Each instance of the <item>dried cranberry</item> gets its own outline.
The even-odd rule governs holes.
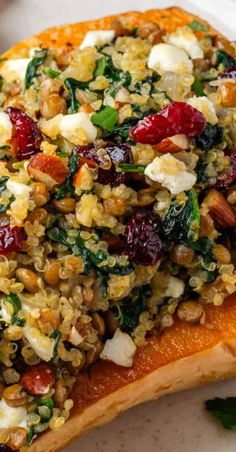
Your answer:
[[[19,109],[14,107],[8,107],[6,111],[8,114],[12,123],[14,127],[13,139],[16,145],[15,151],[17,160],[21,161],[22,160],[26,159],[40,151],[40,145],[43,138],[41,133],[36,123],[25,113]]]
[[[109,184],[113,186],[119,185],[128,181],[128,174],[123,172],[117,173],[115,166],[116,163],[132,163],[132,155],[130,147],[124,144],[107,144],[104,148],[108,154],[111,160],[111,165],[109,169],[105,169],[101,167],[102,162],[102,158],[98,154],[98,150],[95,146],[77,147],[74,152],[78,153],[85,158],[97,163],[99,167],[98,172],[98,182],[104,185]]]
[[[12,449],[5,444],[0,444],[0,452],[12,452]]]
[[[215,185],[216,188],[221,188],[221,189],[229,187],[236,179],[236,154],[232,151],[228,149],[224,151],[225,155],[229,157],[230,161],[230,166],[228,170],[221,173]]]
[[[143,209],[139,209],[129,218],[125,231],[125,237],[126,247],[125,254],[127,254],[131,260],[137,264],[146,265],[155,265],[161,255],[162,245],[162,241],[160,237],[162,233],[162,224],[158,215],[151,211]]]
[[[198,136],[204,128],[206,123],[205,119],[202,114],[195,108],[184,102],[173,102],[158,113],[147,116],[129,131],[130,136],[133,141],[145,144],[158,144],[164,139],[179,134],[185,134],[187,137],[192,138]]]
[[[55,381],[55,375],[52,366],[46,363],[40,363],[27,369],[24,373],[21,379],[21,385],[31,394],[39,395],[40,394],[47,394]]]
[[[236,66],[232,67],[225,71],[219,74],[219,77],[225,79],[225,78],[230,79],[236,79]]]
[[[17,227],[15,227],[11,228],[8,224],[4,226],[0,226],[0,255],[5,255],[11,252],[15,252],[19,251],[22,247],[21,232],[21,228]]]

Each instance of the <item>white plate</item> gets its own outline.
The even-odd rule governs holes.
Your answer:
[[[204,410],[203,400],[217,396],[236,396],[235,379],[199,389],[191,390],[165,397],[158,401],[150,402],[126,412],[109,424],[92,432],[73,445],[67,448],[64,452],[124,452],[129,451],[146,452],[233,452],[236,448],[236,433],[223,430]],[[4,50],[20,39],[52,25],[80,21],[127,10],[138,9],[142,10],[150,8],[161,7],[177,4],[207,19],[215,27],[231,38],[235,39],[235,25],[236,5],[234,0],[206,0],[202,1],[148,0],[39,0],[0,0],[0,51]]]

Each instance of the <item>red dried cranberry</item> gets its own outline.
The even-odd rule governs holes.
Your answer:
[[[19,251],[22,247],[21,232],[21,228],[17,227],[15,227],[11,228],[8,224],[4,226],[0,226],[0,255],[5,255],[11,252],[15,252]]]
[[[43,138],[41,133],[36,123],[25,113],[19,109],[14,107],[8,107],[6,110],[14,127],[13,140],[15,141],[16,147],[15,151],[17,160],[21,161],[22,160],[26,159],[40,151],[40,145]]]
[[[224,78],[231,79],[236,79],[236,66],[235,66],[233,67],[232,67],[225,71],[219,74],[219,77],[222,79],[226,79]]]
[[[147,116],[129,131],[130,136],[133,141],[145,144],[158,144],[164,139],[179,134],[185,134],[187,137],[192,138],[198,136],[204,128],[206,124],[205,119],[200,111],[184,102],[173,102],[158,113]]]
[[[224,151],[225,155],[229,157],[230,161],[230,165],[229,169],[220,174],[217,181],[215,185],[216,188],[221,188],[221,189],[229,187],[236,179],[236,154],[232,151],[228,149]]]
[[[162,232],[162,224],[158,215],[151,211],[143,209],[139,209],[129,218],[125,231],[125,236],[126,248],[125,252],[131,260],[137,264],[146,265],[155,265],[161,254],[162,246],[162,242],[160,237]]]
[[[99,167],[98,172],[98,177],[97,181],[103,185],[110,184],[114,186],[120,185],[122,183],[127,183],[129,174],[122,172],[116,172],[115,163],[132,163],[132,155],[130,147],[124,144],[107,144],[104,148],[107,152],[111,160],[111,164],[110,168],[106,170],[106,169]],[[78,147],[73,151],[92,161],[97,162],[98,166],[102,164],[102,160],[98,153],[98,149],[93,146],[88,146],[84,147]]]

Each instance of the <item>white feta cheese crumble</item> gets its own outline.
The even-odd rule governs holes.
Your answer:
[[[172,33],[167,35],[166,38],[166,42],[173,45],[185,50],[189,55],[192,59],[196,59],[205,57],[202,49],[197,38],[191,28],[187,26],[186,26],[178,28],[174,33]]]
[[[194,107],[200,111],[203,115],[205,117],[206,121],[213,125],[215,125],[216,124],[218,120],[213,102],[208,98],[206,96],[202,96],[198,97],[194,96],[191,98],[187,99],[187,103],[193,107]]]
[[[185,163],[180,161],[170,154],[168,153],[162,156],[156,157],[145,169],[145,175],[154,181],[158,182],[164,187],[168,189],[172,194],[176,195],[181,192],[190,190],[196,182],[196,175],[188,172]]]
[[[10,83],[15,81],[17,80],[24,81],[28,64],[32,60],[29,58],[23,58],[19,59],[12,59],[8,60],[4,63],[0,69],[0,73],[6,81]]]
[[[164,43],[160,43],[153,46],[149,55],[148,62],[148,68],[155,70],[161,74],[168,71],[179,73],[191,73],[193,69],[193,64],[191,60],[185,50],[179,48],[171,44]]]
[[[97,30],[95,31],[90,31],[86,33],[85,37],[80,46],[80,49],[83,49],[87,47],[92,47],[96,46],[100,47],[106,44],[107,44],[111,43],[115,36],[115,31],[113,30]]]
[[[7,404],[3,398],[2,398],[0,402],[0,427],[1,429],[5,429],[14,427],[18,427],[27,428],[27,412],[25,408],[23,407],[12,407]]]
[[[31,191],[31,187],[25,184],[17,182],[10,178],[7,182],[6,184],[6,188],[15,196],[29,196],[29,194]]]
[[[82,112],[78,112],[78,113],[66,115],[62,116],[59,122],[59,130],[61,135],[65,138],[72,143],[76,145],[80,145],[87,144],[92,142],[96,139],[97,133],[97,129],[93,124],[90,119],[90,115],[86,113]]]
[[[7,143],[7,141],[11,139],[13,127],[8,114],[4,112],[0,112],[0,145],[3,145]]]
[[[49,361],[51,360],[53,356],[53,352],[55,344],[55,340],[41,333],[39,329],[25,325],[23,328],[23,332],[25,337],[35,352],[41,359],[45,361]]]
[[[182,295],[183,295],[185,286],[183,281],[177,277],[169,276],[169,279],[168,286],[163,296],[165,297],[178,298]]]
[[[104,360],[108,360],[113,362],[118,365],[125,367],[131,367],[133,363],[134,356],[136,351],[136,346],[131,338],[128,334],[123,332],[119,329],[117,329],[112,339],[108,339],[105,343],[103,350],[100,355],[100,358]]]

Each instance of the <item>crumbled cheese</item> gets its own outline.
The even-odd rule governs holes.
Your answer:
[[[168,286],[163,295],[164,297],[179,298],[184,292],[184,290],[185,286],[183,281],[177,277],[169,276]]]
[[[15,81],[17,80],[24,81],[28,64],[32,60],[29,58],[23,58],[19,59],[12,59],[8,60],[2,65],[0,69],[0,73],[5,80],[10,83]]]
[[[164,43],[160,43],[153,46],[150,53],[148,60],[148,67],[162,74],[167,71],[175,72],[184,74],[185,73],[191,73],[193,69],[193,64],[191,60],[185,50],[179,48],[173,45]]]
[[[93,47],[97,46],[100,47],[106,44],[107,44],[111,43],[115,36],[115,31],[113,30],[98,30],[96,31],[91,31],[87,32],[83,41],[80,46],[80,49],[83,49],[87,47]]]
[[[7,189],[16,197],[17,196],[29,196],[29,195],[31,191],[31,187],[26,185],[22,183],[16,182],[11,178],[7,181],[6,185]]]
[[[119,329],[117,329],[112,339],[108,339],[105,343],[103,350],[100,355],[100,358],[104,360],[108,360],[113,362],[118,365],[125,367],[131,367],[133,363],[134,356],[136,351],[136,346],[131,338],[128,334],[123,332]]]
[[[89,114],[82,112],[73,114],[67,115],[62,116],[59,124],[60,134],[65,138],[72,143],[76,145],[84,145],[93,142],[96,138],[97,134],[97,130],[92,123],[89,117]]]
[[[13,127],[8,114],[4,112],[0,112],[0,145],[4,145],[5,144],[11,139],[12,135],[12,131]]]
[[[164,187],[168,189],[172,194],[176,195],[184,191],[190,190],[196,182],[196,175],[188,172],[185,163],[177,159],[173,156],[168,153],[160,157],[156,157],[145,169],[145,175],[154,181],[158,182]]]
[[[55,344],[55,340],[41,333],[39,329],[25,325],[23,329],[23,332],[25,337],[35,352],[41,359],[45,361],[49,361],[51,360],[53,356],[53,352]]]
[[[204,54],[198,40],[193,31],[190,27],[186,26],[178,28],[174,33],[172,33],[167,35],[166,38],[166,42],[173,45],[185,50],[190,56],[193,59],[203,58]]]
[[[5,401],[3,397],[0,402],[0,427],[1,429],[5,429],[14,427],[18,427],[27,428],[27,412],[25,408],[23,407],[13,407],[9,406]]]
[[[193,97],[188,99],[187,103],[199,110],[203,115],[205,117],[206,121],[213,125],[215,125],[216,124],[218,120],[213,102],[205,96],[198,97],[194,96]]]

